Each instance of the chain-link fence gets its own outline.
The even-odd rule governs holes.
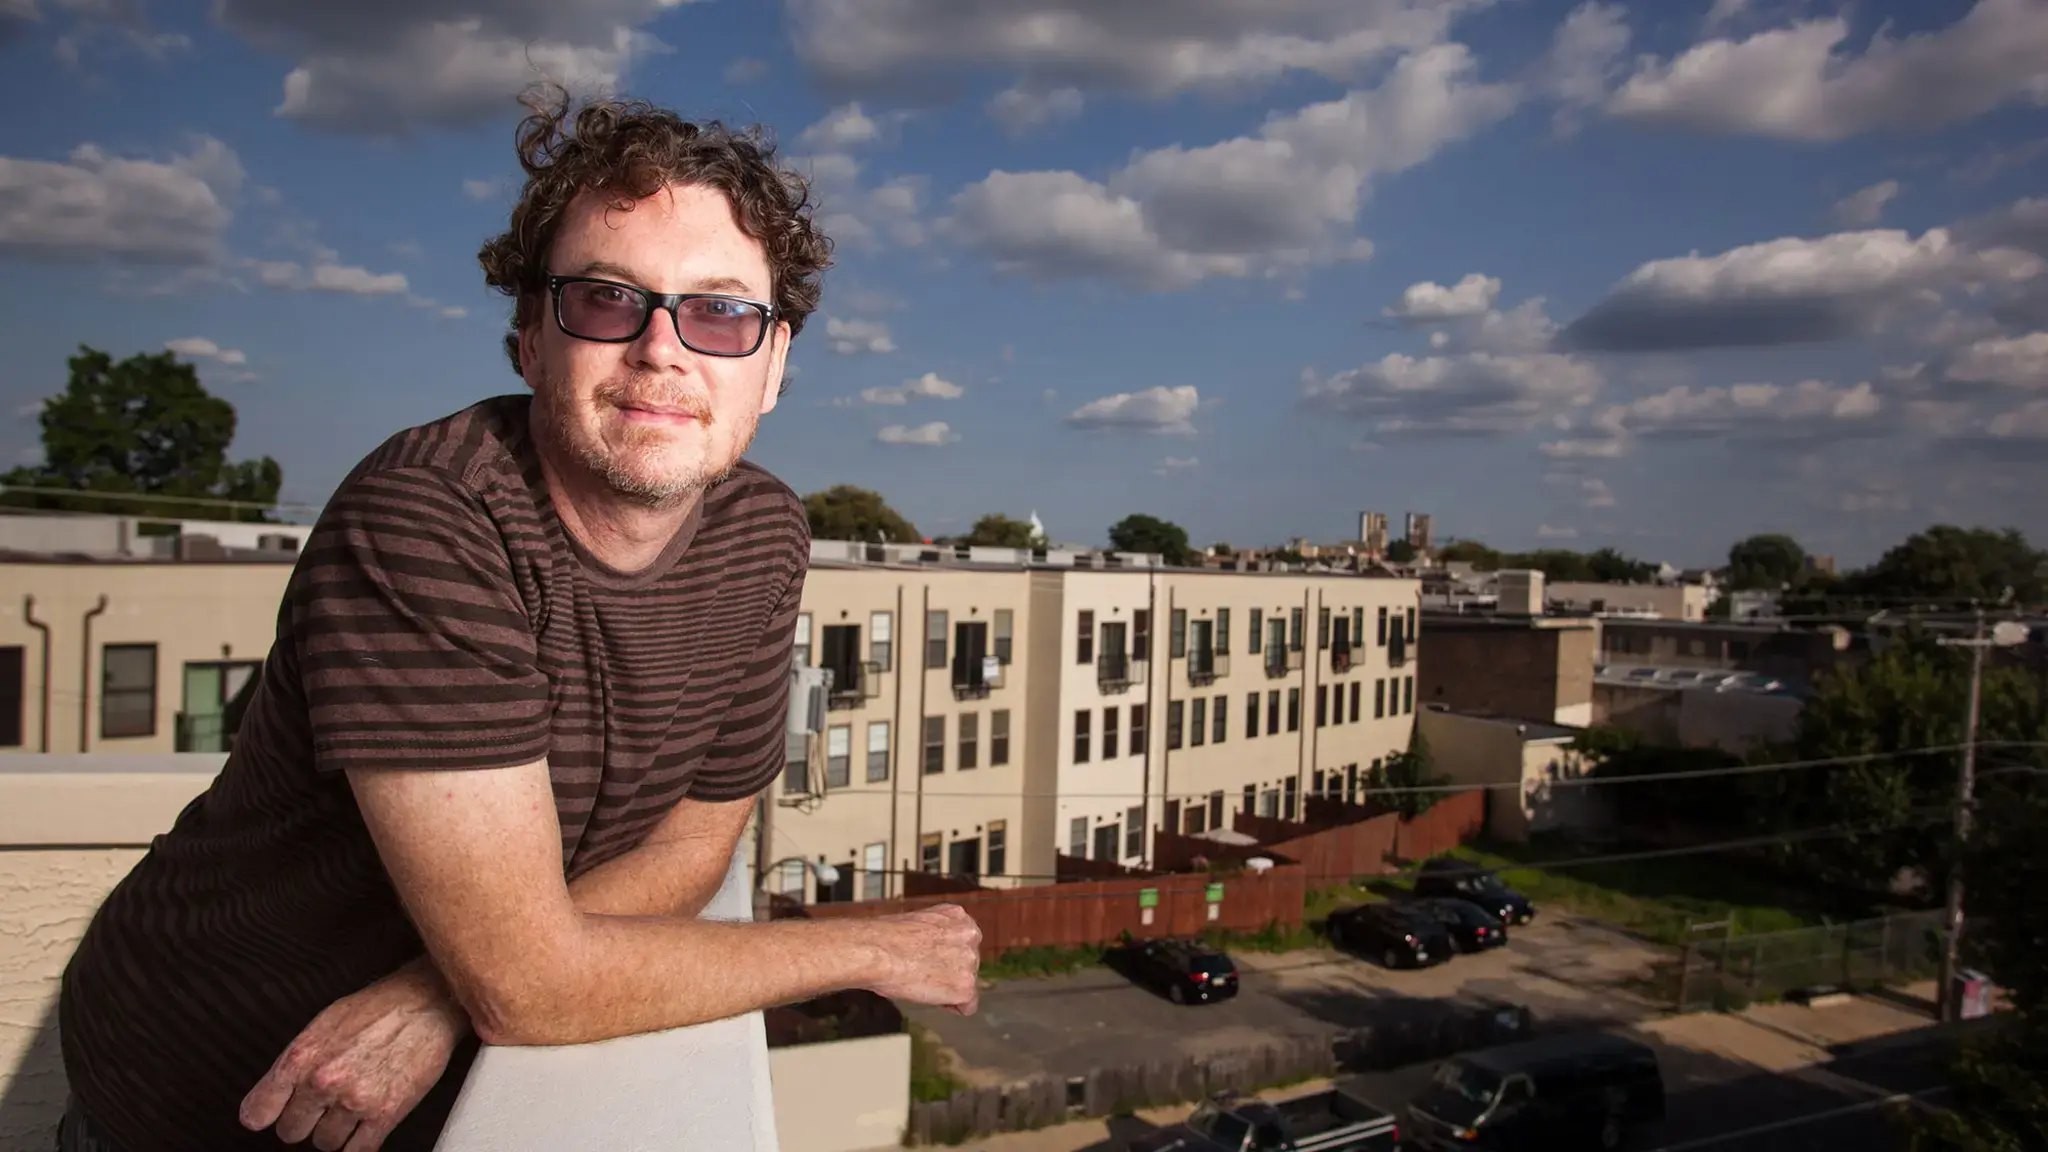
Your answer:
[[[1796,990],[1829,987],[1846,989],[1907,982],[1937,977],[1945,934],[1942,911],[1901,914],[1795,930],[1744,935],[1730,935],[1725,922],[1693,925],[1686,940],[1677,989],[1677,1010],[1727,1009],[1755,1001],[1777,999]]]

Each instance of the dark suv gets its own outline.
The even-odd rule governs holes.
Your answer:
[[[1106,964],[1133,982],[1164,996],[1176,1004],[1205,1003],[1236,997],[1239,987],[1239,974],[1229,955],[1194,940],[1170,939],[1135,942],[1110,949],[1103,957]]]
[[[1424,862],[1417,874],[1413,886],[1414,895],[1421,898],[1447,898],[1467,900],[1496,915],[1509,924],[1526,925],[1535,918],[1535,908],[1525,897],[1505,886],[1494,872],[1472,863],[1447,857],[1437,857]]]
[[[1332,944],[1346,951],[1376,959],[1387,968],[1424,967],[1448,961],[1456,950],[1445,924],[1407,904],[1365,904],[1338,909],[1329,915],[1326,931]]]

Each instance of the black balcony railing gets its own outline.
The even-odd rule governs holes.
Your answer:
[[[1134,681],[1133,662],[1127,653],[1115,651],[1101,653],[1097,658],[1098,687],[1106,692],[1117,692],[1128,688]]]
[[[1353,650],[1347,647],[1338,648],[1333,647],[1330,656],[1331,669],[1333,673],[1342,673],[1347,672],[1352,668],[1354,656]]]
[[[832,676],[832,686],[828,694],[828,707],[832,709],[859,708],[880,694],[881,665],[877,662],[856,662],[828,669]]]
[[[957,700],[981,699],[987,697],[996,685],[986,674],[984,661],[977,659],[956,659],[952,665],[952,689]]]
[[[1189,652],[1186,667],[1190,684],[1200,686],[1212,683],[1220,677],[1228,674],[1229,657],[1211,650],[1194,649]]]
[[[1405,666],[1409,659],[1410,646],[1404,631],[1395,631],[1387,648],[1389,667],[1399,668]]]

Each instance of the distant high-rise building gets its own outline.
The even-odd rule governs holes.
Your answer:
[[[1406,514],[1404,539],[1418,551],[1428,551],[1431,547],[1431,515],[1424,513],[1411,513]]]
[[[1837,571],[1836,559],[1831,555],[1808,555],[1806,559],[1807,571],[1831,576],[1835,575]]]
[[[1377,556],[1384,554],[1388,543],[1388,516],[1381,512],[1360,512],[1359,538],[1367,554]]]

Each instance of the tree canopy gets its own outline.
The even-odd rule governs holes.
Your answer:
[[[1044,542],[1029,522],[1015,519],[1001,513],[989,513],[978,518],[972,528],[959,542],[975,546],[1017,548],[1022,549],[1036,547]]]
[[[1729,549],[1727,583],[1735,590],[1769,589],[1774,590],[1802,583],[1807,575],[1807,552],[1797,541],[1788,535],[1774,533],[1754,535],[1736,543]]]
[[[1161,554],[1167,564],[1180,565],[1193,562],[1197,554],[1190,549],[1187,532],[1180,525],[1146,514],[1130,514],[1110,527],[1107,537],[1116,551]]]
[[[1475,540],[1455,540],[1436,550],[1439,561],[1469,563],[1478,571],[1516,570],[1531,569],[1543,572],[1547,579],[1559,581],[1618,583],[1644,582],[1654,578],[1658,570],[1656,565],[1629,557],[1608,546],[1586,554],[1568,549],[1541,549],[1520,553],[1502,552]],[[1391,545],[1388,556],[1395,558]]]
[[[1895,601],[1915,599],[1934,601],[1974,600],[1994,604],[2009,591],[2016,601],[2035,604],[2044,598],[2044,568],[2048,560],[2016,530],[1967,529],[1943,524],[1920,531],[1886,552],[1873,566],[1857,572],[1844,582],[1844,595]]]
[[[842,484],[803,497],[813,539],[893,543],[920,543],[923,539],[913,524],[889,506],[879,493],[855,486]]]
[[[0,505],[113,514],[254,521],[268,520],[282,484],[282,467],[270,457],[231,463],[226,457],[238,424],[233,404],[205,391],[194,368],[168,352],[135,355],[117,362],[106,353],[84,345],[68,360],[69,376],[64,392],[45,400],[40,416],[43,462],[10,470],[0,481],[9,487],[98,493],[106,495],[74,496],[58,491],[10,491],[0,494]],[[211,501],[233,501],[242,506],[219,505]]]

